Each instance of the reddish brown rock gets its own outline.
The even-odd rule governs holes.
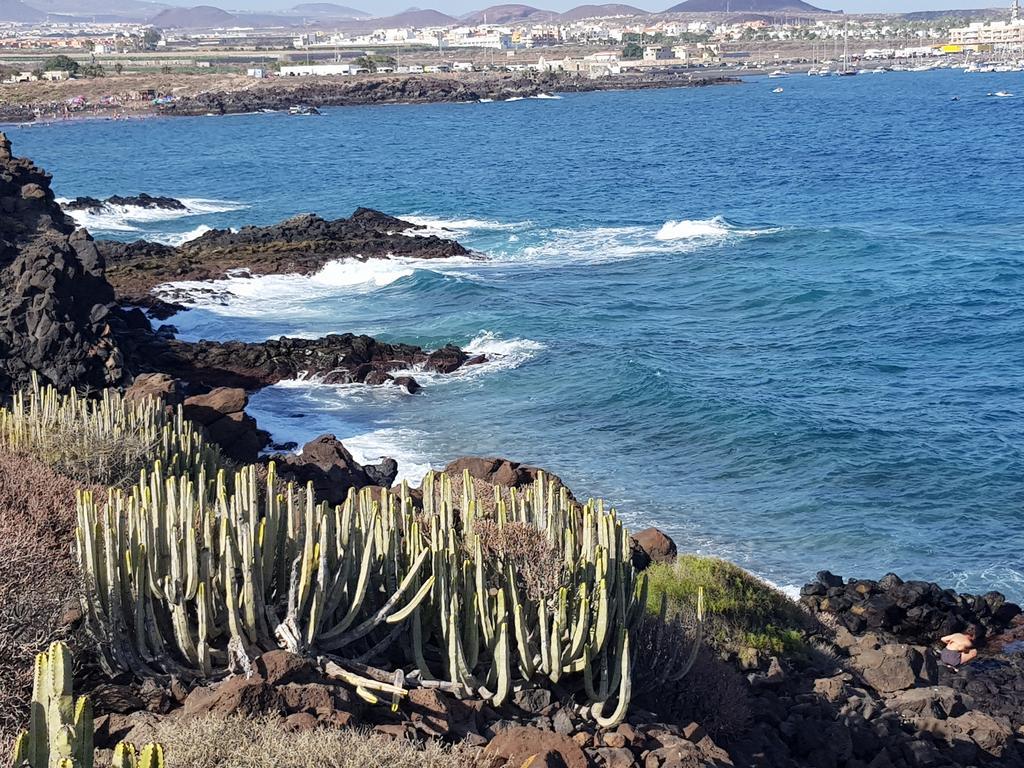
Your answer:
[[[632,535],[632,539],[651,561],[660,563],[671,562],[676,558],[677,554],[676,546],[673,540],[661,530],[651,527],[638,532]]]
[[[520,767],[530,758],[536,756],[532,766],[547,764],[552,765],[561,765],[565,768],[588,768],[588,761],[580,747],[572,738],[549,731],[543,731],[533,727],[512,726],[503,730],[495,736],[484,750],[482,756],[484,760],[499,758],[508,766]]]
[[[127,389],[124,396],[127,401],[136,402],[151,398],[162,400],[166,405],[175,406],[184,403],[184,395],[179,381],[164,373],[139,374]]]
[[[254,717],[272,714],[284,714],[286,710],[284,702],[279,692],[261,677],[255,676],[248,678],[241,676],[234,676],[214,686],[198,688],[192,691],[186,699],[183,708],[183,715],[188,716],[197,716],[211,714],[219,716],[242,715]]]

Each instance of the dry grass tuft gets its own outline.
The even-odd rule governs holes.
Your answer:
[[[66,606],[77,596],[79,581],[72,549],[75,525],[75,492],[80,484],[60,474],[36,459],[0,452],[0,612],[0,754],[7,754],[14,737],[24,725],[28,715],[35,655],[66,634],[62,619]]]
[[[485,559],[492,567],[496,564],[511,566],[518,579],[520,588],[524,590],[531,600],[545,599],[551,602],[563,584],[563,567],[561,554],[548,539],[547,533],[528,523],[513,522],[500,526],[494,521],[483,519],[473,521],[473,530],[478,535]]]
[[[409,741],[399,740],[356,729],[317,730],[295,733],[288,731],[280,721],[240,718],[209,718],[167,721],[156,727],[155,738],[164,745],[168,768],[364,768],[372,765],[381,768],[462,768],[473,765],[476,753],[472,747],[458,745],[446,746],[436,741],[428,741],[421,746]]]

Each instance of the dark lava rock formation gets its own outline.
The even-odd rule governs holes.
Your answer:
[[[442,373],[452,373],[466,362],[468,355],[457,347],[449,346],[430,352],[413,345],[384,343],[365,335],[341,334],[315,339],[282,338],[258,343],[201,341],[193,343],[170,339],[154,342],[143,354],[145,359],[142,364],[146,370],[165,372],[196,387],[234,387],[252,390],[290,379],[317,377],[328,383],[363,383],[372,385],[394,383],[413,391],[419,387],[411,377],[394,377],[390,372],[415,366]]]
[[[905,581],[891,572],[878,581],[863,579],[845,580],[827,571],[818,573],[816,581],[802,588],[800,602],[814,613],[832,614],[850,632],[857,634],[870,630],[885,636],[897,636],[912,642],[926,644],[942,636],[973,626],[980,629],[979,638],[997,634],[1006,629],[1021,612],[1021,608],[996,591],[981,596],[961,594],[933,583],[921,581]]]
[[[104,259],[86,230],[77,230],[55,201],[50,185],[51,177],[27,159],[13,158],[8,138],[0,132],[0,324],[0,395],[27,385],[32,371],[62,389],[95,389],[123,383],[127,372],[115,332],[121,323],[116,311],[114,291],[104,277]]]
[[[171,197],[151,196],[145,193],[140,193],[139,195],[124,197],[115,195],[103,200],[86,196],[81,196],[60,205],[66,211],[85,211],[96,212],[100,211],[106,206],[134,207],[157,210],[187,210],[187,206],[181,201]]]
[[[299,215],[275,225],[263,227],[247,226],[237,231],[213,230],[178,247],[142,241],[131,243],[100,241],[99,246],[106,260],[108,277],[121,299],[144,307],[152,304],[151,290],[158,285],[174,281],[200,281],[224,278],[230,271],[246,271],[250,274],[312,274],[334,259],[346,258],[368,259],[395,256],[429,259],[468,255],[469,251],[455,241],[434,236],[409,236],[402,233],[424,227],[370,209],[359,208],[348,219],[326,220],[314,214]]]

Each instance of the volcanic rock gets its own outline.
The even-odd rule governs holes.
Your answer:
[[[225,342],[203,341],[192,343],[166,339],[145,349],[145,364],[149,370],[165,372],[199,387],[224,386],[254,390],[290,379],[319,377],[326,383],[366,383],[372,381],[390,382],[392,378],[389,372],[419,366],[428,371],[438,371],[442,362],[446,371],[454,364],[466,359],[466,353],[456,347],[447,347],[430,353],[415,345],[384,343],[365,335],[333,334],[317,339],[282,338],[263,342]]]
[[[91,197],[79,197],[61,204],[64,211],[80,211],[99,212],[106,206],[134,207],[163,210],[187,210],[187,206],[181,201],[171,197],[151,196],[145,193],[141,193],[136,196],[112,196],[104,200]]]
[[[305,444],[300,455],[288,454],[278,454],[274,456],[279,475],[302,484],[312,482],[317,497],[331,504],[341,504],[346,500],[349,490],[372,486],[390,487],[397,473],[397,463],[390,459],[385,459],[380,465],[364,467],[354,460],[351,454],[334,435],[324,434]],[[381,480],[387,480],[386,486]]]
[[[347,258],[363,261],[396,257],[435,259],[469,255],[469,251],[455,241],[431,235],[408,236],[424,227],[366,208],[359,208],[347,219],[326,220],[314,214],[299,215],[272,226],[246,226],[237,231],[214,230],[176,247],[143,241],[131,243],[100,241],[99,248],[107,262],[107,274],[121,300],[140,306],[151,300],[150,291],[160,284],[177,281],[199,281],[225,278],[229,272],[244,270],[253,275],[280,274],[313,274],[331,261]],[[434,369],[443,370],[439,360]]]
[[[0,132],[0,395],[29,384],[32,371],[60,389],[95,389],[122,383],[126,376],[124,356],[114,332],[123,323],[116,310],[113,291],[105,279],[103,258],[87,232],[77,230],[57,204],[50,186],[50,176],[26,159],[13,158],[8,138]]]
[[[249,398],[243,389],[221,387],[207,394],[189,397],[184,402],[183,412],[185,417],[204,430],[209,439],[220,446],[224,455],[241,462],[254,462],[260,451],[269,441],[269,435],[258,428],[255,419],[244,412]]]
[[[674,561],[677,555],[677,549],[673,540],[665,533],[659,529],[651,527],[640,531],[632,535],[633,542],[651,561],[662,563]]]

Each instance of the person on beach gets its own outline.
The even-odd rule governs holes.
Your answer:
[[[946,646],[940,653],[940,660],[954,670],[976,658],[978,652],[974,645],[977,635],[977,630],[972,625],[963,631],[943,636],[940,641]]]

